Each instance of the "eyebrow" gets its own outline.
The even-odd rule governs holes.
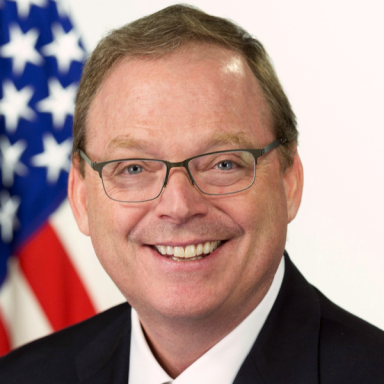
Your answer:
[[[217,146],[228,144],[236,145],[238,149],[243,148],[254,148],[255,144],[253,142],[250,138],[248,134],[243,131],[239,131],[235,133],[223,132],[215,132],[210,139],[206,142],[205,147],[207,151],[211,148]],[[136,139],[127,135],[122,136],[118,136],[113,139],[107,144],[105,154],[110,154],[113,150],[118,149],[135,149],[145,151],[148,147],[149,143],[145,141],[140,139]]]
[[[121,148],[126,149],[135,149],[144,150],[146,146],[145,141],[139,139],[135,139],[129,136],[118,136],[113,139],[107,144],[105,153],[108,154],[114,150],[117,149]]]
[[[250,138],[248,134],[243,131],[239,131],[235,133],[223,132],[216,132],[211,139],[207,142],[207,147],[211,147],[219,145],[228,144],[234,144],[240,148],[253,148],[255,144]]]

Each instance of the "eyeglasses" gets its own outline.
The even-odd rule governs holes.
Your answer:
[[[167,185],[170,169],[181,167],[186,169],[191,182],[204,194],[211,195],[227,195],[243,191],[251,187],[255,181],[257,159],[278,146],[284,144],[285,140],[277,140],[261,149],[239,149],[213,152],[193,157],[180,162],[170,162],[162,160],[139,158],[113,160],[104,162],[92,162],[82,150],[78,149],[80,155],[101,177],[104,189],[108,197],[119,202],[133,203],[144,202],[156,199]]]

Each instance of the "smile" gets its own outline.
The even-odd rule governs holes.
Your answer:
[[[190,261],[202,259],[212,253],[222,242],[220,241],[213,241],[209,242],[188,245],[184,247],[178,246],[155,245],[155,247],[160,254],[169,258],[176,261]]]

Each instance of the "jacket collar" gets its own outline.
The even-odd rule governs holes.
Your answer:
[[[118,317],[99,333],[97,337],[82,350],[76,357],[76,368],[80,383],[88,384],[100,384],[104,383],[123,384],[128,384],[129,357],[131,330],[130,306],[126,303],[126,309]]]
[[[320,307],[316,293],[285,254],[285,273],[282,285],[275,303],[253,347],[241,367],[233,384],[253,384],[257,383],[272,384],[295,383],[318,384],[318,341],[320,326]],[[104,383],[127,384],[128,379],[131,327],[130,308],[127,304],[126,310],[122,313],[97,336],[76,358],[76,366],[80,384],[99,384]]]
[[[316,293],[296,268],[285,252],[285,274],[279,294],[273,307],[250,353],[244,362],[233,384],[258,383],[272,384],[287,383],[293,383],[318,384],[318,340],[320,328],[320,305]]]

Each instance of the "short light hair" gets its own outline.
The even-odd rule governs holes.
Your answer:
[[[271,112],[271,128],[276,138],[285,140],[285,144],[279,147],[279,153],[281,165],[283,172],[292,165],[298,138],[295,115],[278,79],[267,53],[261,43],[236,24],[226,19],[209,15],[189,5],[173,5],[151,15],[144,17],[117,29],[113,30],[101,40],[85,64],[76,99],[73,130],[73,156],[79,148],[85,151],[87,136],[86,126],[89,108],[100,86],[107,75],[113,69],[125,58],[146,59],[154,59],[162,57],[189,44],[200,44],[215,45],[239,53],[244,58],[260,85]],[[79,168],[84,175],[82,162]]]

